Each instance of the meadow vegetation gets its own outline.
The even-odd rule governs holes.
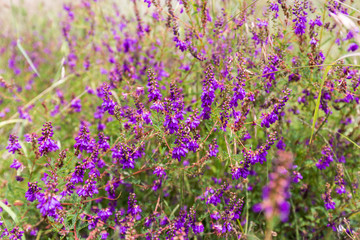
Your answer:
[[[360,4],[352,0],[303,1],[269,0],[163,0],[82,0],[63,4],[62,8],[50,11],[44,6],[30,12],[26,5],[8,5],[8,24],[0,34],[0,239],[270,239],[360,239],[359,197],[360,109],[359,101],[360,91],[359,51],[360,39]]]

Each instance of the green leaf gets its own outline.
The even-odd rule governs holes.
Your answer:
[[[311,132],[310,142],[311,144],[312,140],[315,128],[316,120],[317,119],[319,110],[321,97],[322,91],[322,89],[326,80],[327,75],[331,68],[335,62],[334,63],[327,67],[326,67],[322,80],[320,89],[317,100],[314,114],[313,119],[312,127]]]
[[[170,219],[173,217],[176,211],[180,206],[180,204],[178,204],[173,210],[170,215]]]
[[[15,213],[6,205],[1,201],[0,202],[0,207],[4,209],[10,216],[14,221],[16,224],[17,222],[18,221]]]
[[[360,149],[360,146],[353,141],[351,139],[344,135],[339,132],[336,132],[339,134],[353,144],[358,148]]]
[[[30,57],[29,57],[24,49],[21,44],[20,39],[18,39],[17,42],[17,46],[21,52],[22,53],[29,64],[34,72],[40,77],[40,75],[37,70],[35,66],[31,60]]]

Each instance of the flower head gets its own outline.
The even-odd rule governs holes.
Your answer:
[[[5,148],[7,149],[9,153],[15,154],[15,152],[19,152],[19,151],[21,148],[21,146],[18,141],[18,137],[14,135],[9,135],[9,145]]]

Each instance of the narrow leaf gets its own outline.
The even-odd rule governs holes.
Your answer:
[[[26,59],[29,64],[34,72],[40,77],[40,75],[37,70],[35,66],[28,55],[27,54],[25,50],[22,46],[19,38],[17,41],[17,46]]]
[[[0,202],[0,207],[7,212],[14,221],[16,224],[17,222],[17,218],[15,213],[6,205],[1,201]]]

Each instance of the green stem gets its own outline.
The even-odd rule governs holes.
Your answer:
[[[248,184],[246,182],[245,186],[246,202],[246,217],[245,230],[245,234],[246,236],[248,231],[248,227],[249,211],[249,198],[247,188],[248,188]]]

